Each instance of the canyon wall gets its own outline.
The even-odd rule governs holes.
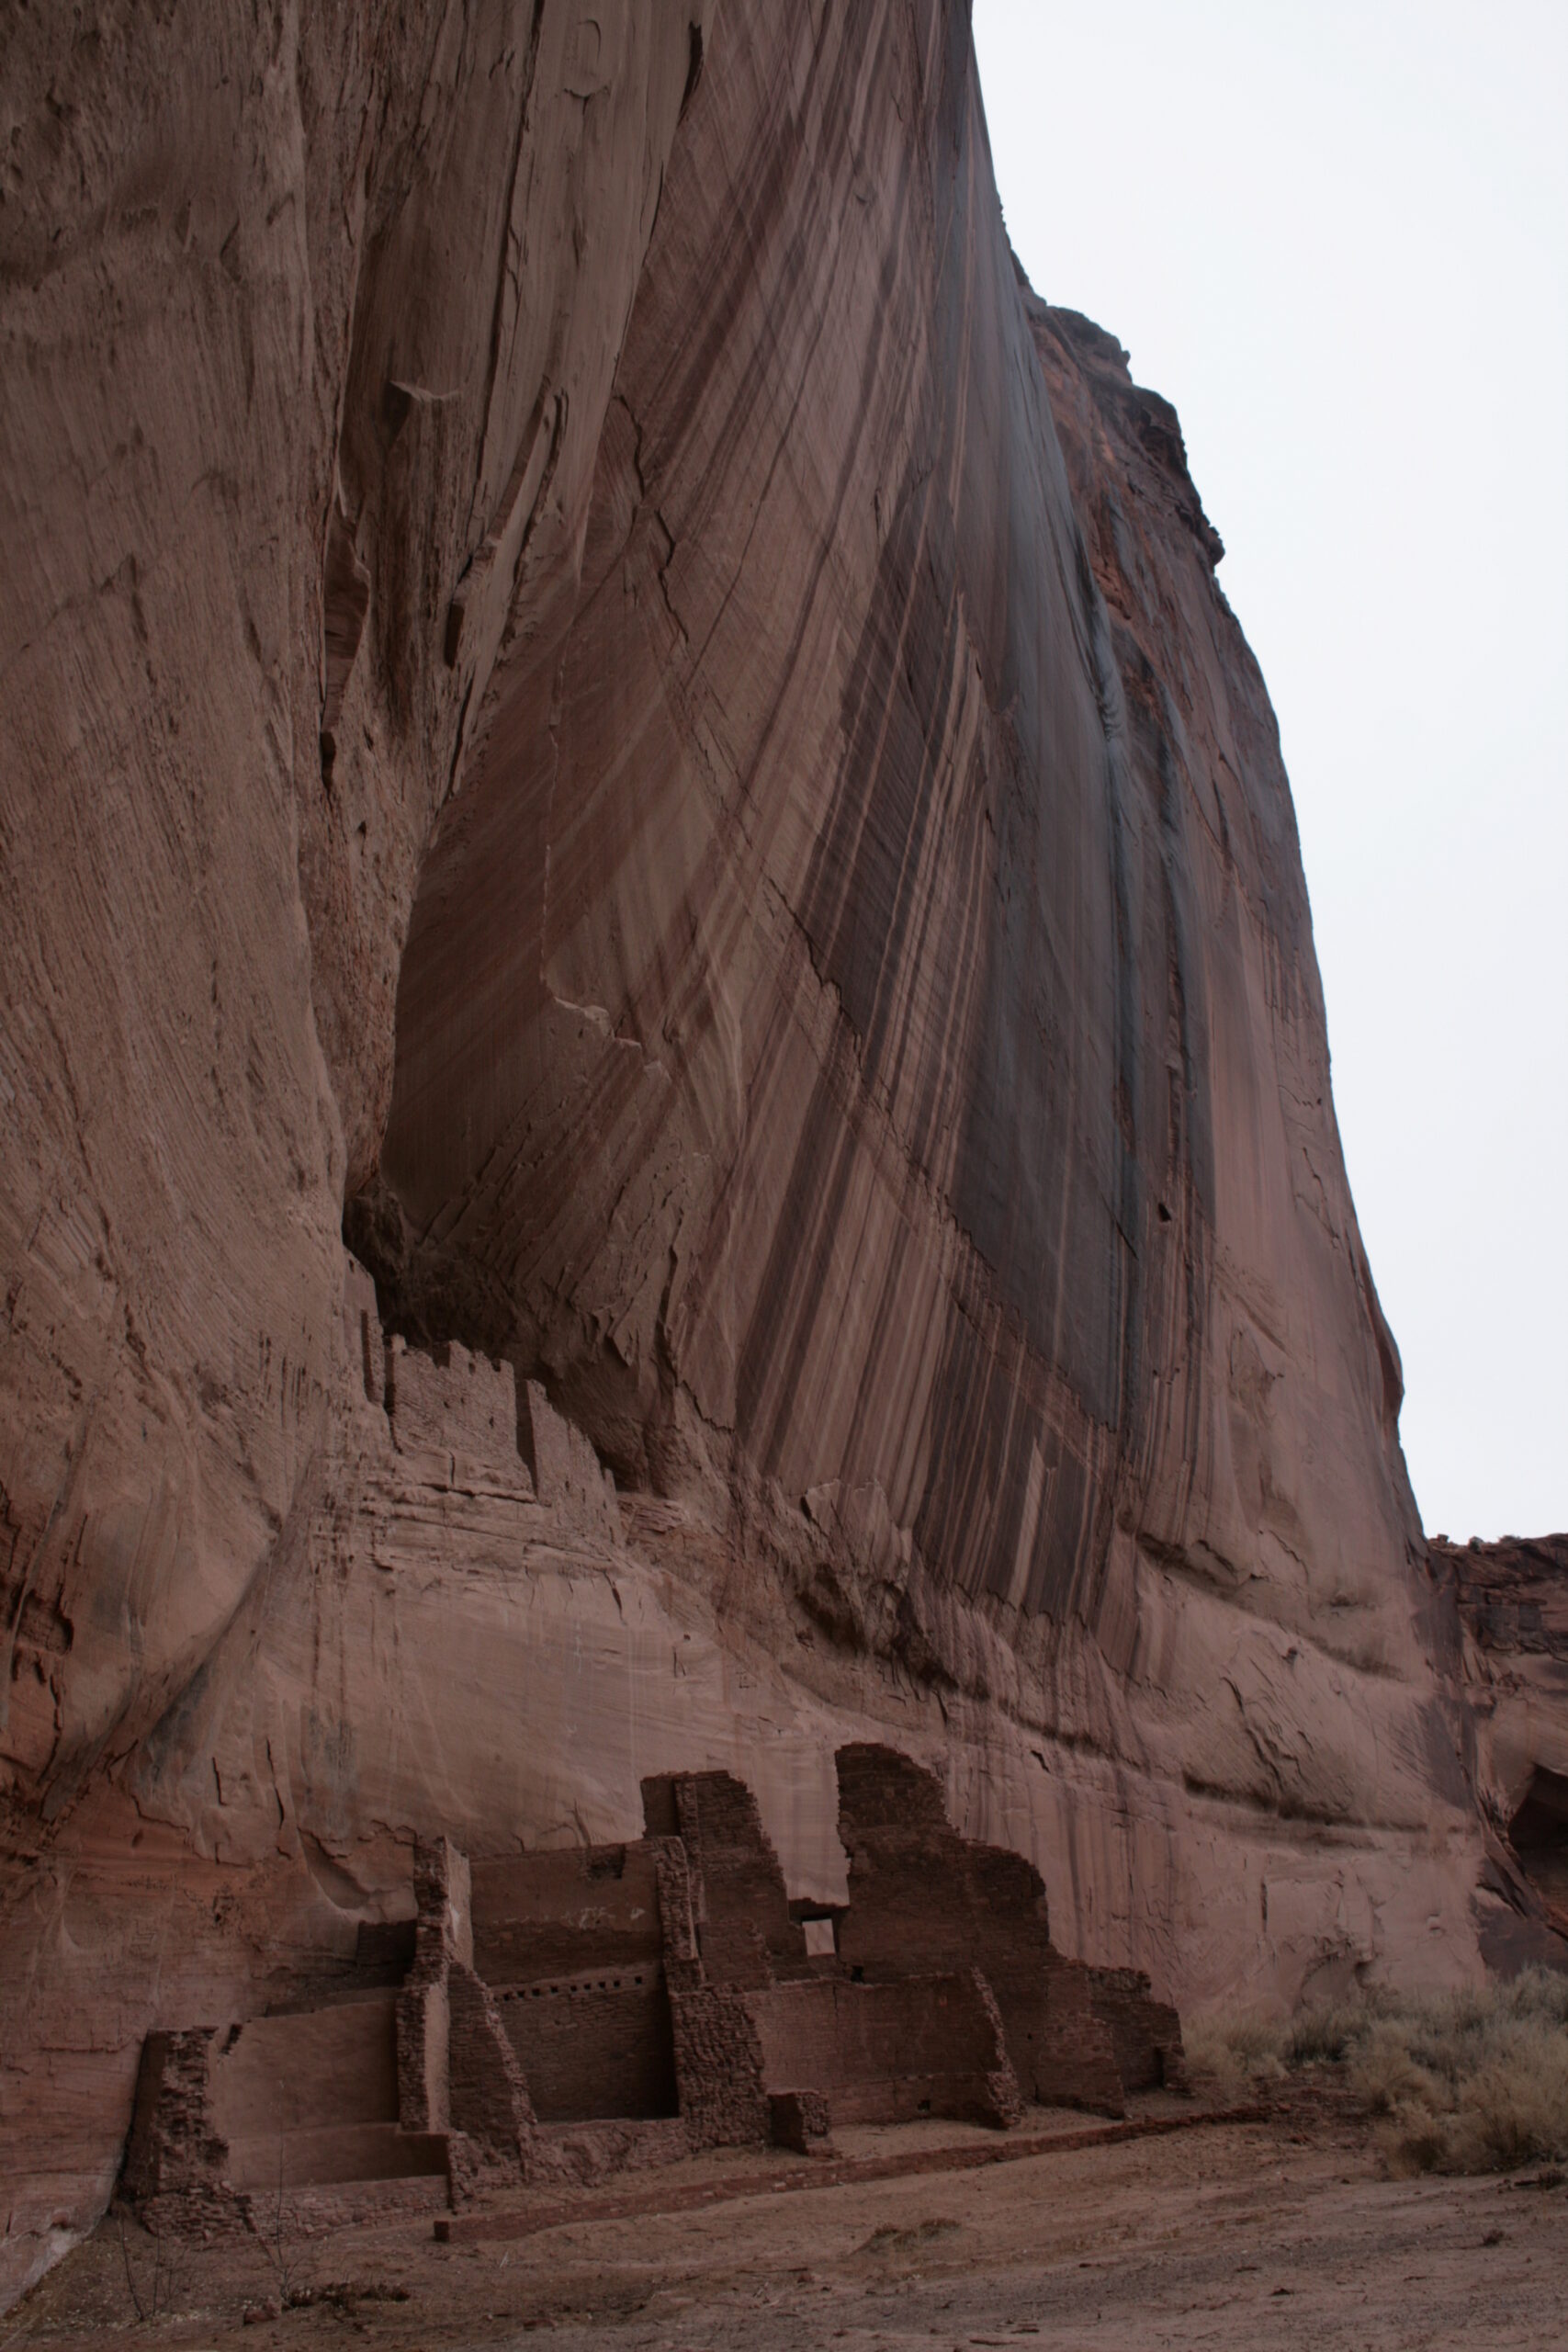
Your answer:
[[[1290,797],[1264,685],[1224,599],[1175,418],[1106,334],[1022,286],[1004,235],[961,0],[501,0],[400,9],[119,4],[92,28],[36,9],[7,28],[0,148],[0,2145],[11,2288],[99,2210],[118,2168],[145,2033],[220,2023],[353,1971],[360,1928],[412,1917],[412,1841],[448,1833],[475,1856],[637,1836],[643,1777],[723,1768],[754,1787],[793,1896],[842,1900],[832,1754],[875,1737],[938,1771],[956,1826],[1038,1866],[1057,1944],[1185,2002],[1472,1970],[1489,1918],[1452,1595],[1430,1569],[1397,1443],[1400,1373],[1358,1235],[1333,1118],[1324,1014]]]

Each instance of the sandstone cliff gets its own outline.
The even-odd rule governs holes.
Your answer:
[[[754,1786],[793,1894],[842,1895],[831,1757],[871,1736],[940,1770],[955,1823],[1037,1863],[1058,1943],[1181,1999],[1476,1967],[1482,1842],[1457,1700],[1458,1619],[1429,1568],[1396,1441],[1400,1373],[1359,1238],[1334,1125],[1322,1002],[1289,793],[1263,684],[1223,595],[1175,418],[1099,330],[1021,288],[1003,232],[960,0],[508,0],[385,11],[105,4],[93,28],[36,9],[7,27],[0,230],[5,577],[1,580],[0,1577],[4,1611],[0,2093],[12,2284],[98,2208],[118,2169],[145,2032],[234,2018],[352,1965],[360,1926],[412,1916],[412,1841],[448,1832],[472,1853],[636,1835],[641,1777],[728,1768]]]

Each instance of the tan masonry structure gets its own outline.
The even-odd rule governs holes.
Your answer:
[[[643,1782],[646,1836],[634,1842],[471,1860],[446,1838],[415,1849],[412,1923],[364,1934],[358,1982],[319,2006],[148,2036],[125,2169],[125,2188],[152,2220],[180,2228],[241,2223],[272,2196],[318,2190],[369,2204],[461,2204],[487,2188],[600,2178],[728,2144],[826,2151],[833,2125],[951,2118],[1010,2129],[1034,2101],[1122,2115],[1129,2093],[1184,2086],[1179,2021],[1139,1973],[1070,1962],[1050,1945],[1043,1881],[1022,1857],[964,1838],[951,1826],[934,1778],[889,1747],[856,1743],[838,1750],[839,1832],[849,1860],[849,1902],[839,1907],[792,1903],[750,1788],[721,1770],[662,1776]]]

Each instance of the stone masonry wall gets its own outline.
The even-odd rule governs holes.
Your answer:
[[[1007,2128],[1032,2098],[1122,2111],[1126,2091],[1182,2084],[1179,2023],[1138,1972],[1089,1969],[1052,1949],[1040,1876],[1021,1856],[965,1840],[951,1826],[934,1778],[897,1751],[863,1743],[840,1749],[840,1834],[849,1860],[850,1904],[812,1952],[749,1787],[717,1770],[645,1781],[645,1840],[468,1860],[446,1837],[415,1847],[412,1962],[403,1984],[302,2014],[148,2041],[127,2178],[143,2199],[178,2198],[192,2211],[260,2178],[264,2156],[290,2183],[446,2169],[454,2197],[533,2179],[579,2177],[727,2143],[820,2144],[829,2124],[960,2119]],[[426,1419],[434,1419],[442,1384],[426,1382]]]
[[[1005,2126],[1018,2120],[1022,2107],[996,2007],[978,1971],[869,1983],[827,1978],[775,1985],[746,1996],[761,2047],[764,2075],[770,2093],[812,2088],[825,2096],[833,2123],[911,2121],[929,2115]]]
[[[791,1916],[784,1874],[762,1826],[754,1793],[746,1784],[722,1770],[669,1776],[642,1783],[647,1822],[671,1825],[686,1849],[697,1894],[697,1924],[702,1960],[710,1979],[739,1986],[809,1973],[804,1931]]]
[[[840,1838],[850,1860],[850,1905],[839,1929],[839,1953],[851,1971],[869,1980],[976,1965],[983,1972],[1002,2017],[1011,2063],[1026,2096],[1121,2113],[1125,2089],[1111,2030],[1096,2007],[1088,1973],[1051,1946],[1043,1882],[1022,1856],[964,1839],[950,1825],[936,1781],[907,1758],[885,1747],[855,1743],[838,1751]]]

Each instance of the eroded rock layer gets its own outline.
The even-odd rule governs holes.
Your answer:
[[[361,1935],[410,1917],[412,1844],[447,1835],[474,1855],[636,1838],[644,1777],[725,1769],[754,1789],[793,1901],[844,1899],[831,1757],[870,1738],[935,1769],[956,1826],[1038,1867],[1061,1948],[1184,2000],[1476,1965],[1482,1838],[1457,1701],[1458,1617],[1427,1563],[1396,1442],[1400,1373],[1360,1247],[1336,1136],[1305,891],[1275,729],[1165,402],[1134,386],[1118,345],[1021,287],[1002,228],[960,0],[511,0],[378,11],[110,1],[94,21],[35,8],[7,24],[0,149],[0,1589],[4,1622],[0,2109],[10,2287],[94,2215],[118,2173],[145,2035],[248,2018],[350,1966]]]

